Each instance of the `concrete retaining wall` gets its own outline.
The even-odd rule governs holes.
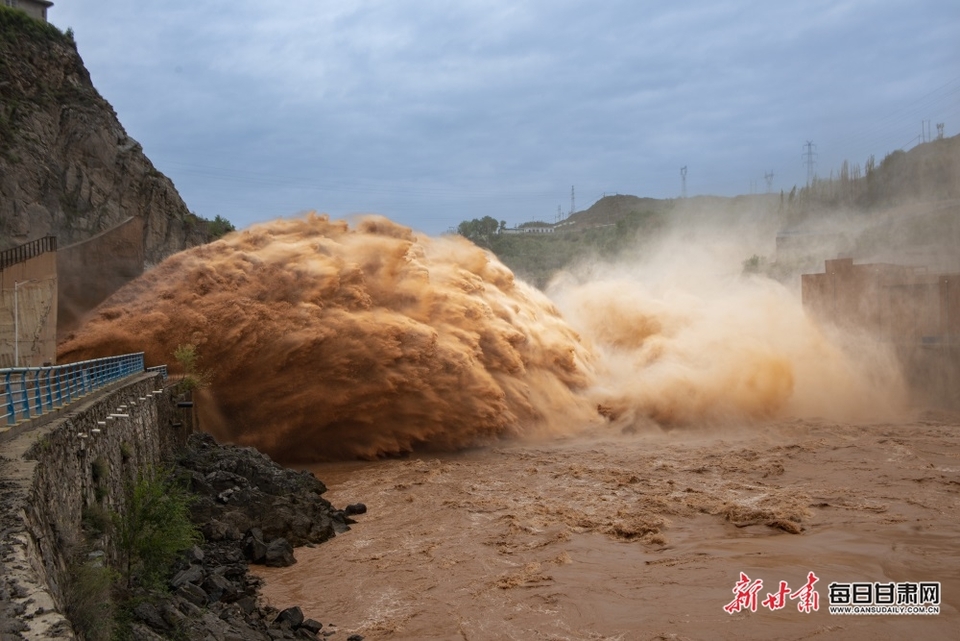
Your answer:
[[[143,218],[131,217],[116,226],[89,239],[59,249],[56,255],[56,266],[59,277],[57,332],[61,339],[80,325],[87,314],[121,287],[144,273],[145,263]]]
[[[20,263],[8,266],[0,271],[0,368],[14,368],[15,340],[13,329],[17,326],[20,367],[33,367],[56,362],[57,294],[57,260],[55,252],[46,252]],[[15,307],[18,313],[17,323],[13,322]]]
[[[142,470],[158,465],[184,441],[192,428],[190,410],[179,408],[170,389],[156,396],[153,392],[162,388],[160,375],[146,374],[118,384],[51,417],[41,425],[7,435],[0,442],[0,638],[24,638],[28,639],[75,638],[63,614],[63,589],[70,553],[82,542],[81,521],[85,508],[96,504],[122,513],[126,484]],[[111,414],[127,414],[127,417],[107,418]],[[99,471],[94,472],[95,460]]]

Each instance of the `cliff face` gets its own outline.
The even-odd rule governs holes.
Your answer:
[[[210,241],[209,222],[190,213],[171,181],[154,167],[138,143],[127,135],[110,104],[96,91],[70,34],[0,5],[0,250],[50,234],[57,236],[60,248],[87,239],[132,217],[142,219],[144,259],[149,266],[182,249]]]

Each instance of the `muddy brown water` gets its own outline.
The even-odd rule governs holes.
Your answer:
[[[605,434],[539,443],[515,443],[457,454],[366,463],[330,464],[310,468],[330,487],[327,497],[338,506],[362,500],[370,509],[349,532],[321,546],[296,550],[298,563],[288,568],[258,570],[265,579],[264,597],[277,608],[295,604],[343,638],[357,632],[368,640],[525,639],[565,640],[700,639],[827,639],[960,638],[960,415],[927,412],[900,424],[841,424],[810,420],[747,427],[626,435]],[[838,616],[827,612],[829,582],[941,582],[939,616]],[[792,600],[781,610],[724,612],[741,572],[762,581],[761,600],[784,580],[796,591],[813,571],[818,578],[819,610],[803,614]]]

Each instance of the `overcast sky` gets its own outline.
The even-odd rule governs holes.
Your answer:
[[[817,173],[827,177],[845,158],[857,163],[917,144],[923,120],[944,124],[947,137],[960,133],[960,3],[956,0],[833,0],[773,1],[511,0],[289,0],[283,3],[245,0],[57,0],[48,19],[62,29],[71,27],[94,84],[160,171],[171,177],[190,209],[209,219],[222,214],[239,227],[312,209],[338,216],[374,211],[422,231],[438,234],[465,219],[489,215],[512,224],[569,214],[571,185],[576,187],[576,210],[585,209],[606,192],[671,199],[681,193],[680,167],[687,166],[687,194],[733,195],[766,191],[765,173],[771,173],[774,192],[806,182],[805,142],[815,143]]]

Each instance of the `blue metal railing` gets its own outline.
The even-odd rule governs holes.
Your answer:
[[[49,367],[0,369],[0,407],[4,413],[0,425],[14,425],[64,406],[110,383],[144,371],[144,353],[139,353],[96,359]]]
[[[161,374],[163,380],[168,380],[168,373],[167,364],[162,365],[149,367],[145,368],[147,372],[156,372]]]

